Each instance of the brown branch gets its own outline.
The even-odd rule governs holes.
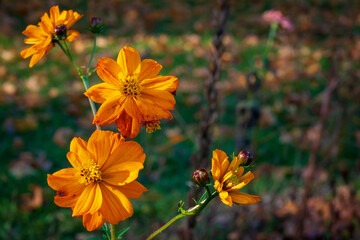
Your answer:
[[[320,150],[322,138],[323,137],[326,121],[328,117],[331,98],[333,91],[337,88],[339,81],[337,74],[336,64],[335,59],[333,61],[331,75],[327,83],[327,85],[322,94],[322,98],[320,114],[319,127],[316,140],[313,145],[304,176],[304,191],[302,199],[300,208],[301,210],[298,217],[297,227],[296,231],[296,235],[297,239],[304,239],[304,224],[308,214],[307,211],[307,203],[311,193],[311,188],[314,178],[317,165],[317,156]]]

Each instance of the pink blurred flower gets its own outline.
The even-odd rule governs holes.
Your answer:
[[[263,20],[269,24],[276,23],[280,24],[282,27],[283,28],[290,31],[294,29],[294,26],[290,19],[284,16],[283,15],[281,11],[275,10],[267,10],[269,11],[265,11],[262,15]]]

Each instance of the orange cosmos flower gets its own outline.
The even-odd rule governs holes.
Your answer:
[[[134,137],[138,134],[141,123],[155,121],[166,118],[171,119],[172,115],[168,110],[173,110],[175,102],[173,94],[178,87],[178,79],[173,76],[163,76],[157,75],[163,67],[154,60],[148,59],[141,60],[139,53],[134,49],[130,47],[125,47],[119,51],[117,62],[109,58],[101,58],[97,64],[97,72],[99,76],[105,83],[98,84],[90,88],[85,94],[89,98],[98,103],[102,103],[94,119],[93,123],[101,126],[111,124],[116,122],[119,130],[125,138],[130,138]]]
[[[219,193],[220,198],[223,203],[227,205],[232,206],[233,202],[239,204],[252,204],[256,203],[260,201],[260,197],[248,194],[237,192],[242,188],[250,182],[254,177],[253,173],[249,172],[242,176],[244,168],[239,166],[241,162],[239,158],[237,157],[234,158],[229,167],[229,162],[226,153],[220,150],[214,150],[213,153],[211,174],[215,182],[214,187]]]
[[[37,26],[33,25],[29,25],[22,33],[28,37],[23,41],[27,44],[32,44],[34,45],[23,50],[20,54],[24,59],[32,56],[29,66],[30,68],[34,65],[43,57],[45,53],[51,50],[55,45],[53,40],[56,32],[64,36],[66,41],[70,42],[76,39],[80,34],[79,32],[68,29],[83,16],[72,10],[59,12],[59,6],[54,6],[50,8],[50,17],[47,12],[43,14],[40,21]]]
[[[122,141],[119,134],[108,131],[96,130],[87,142],[79,138],[75,138],[71,141],[70,150],[67,157],[73,168],[63,169],[51,175],[49,173],[47,179],[50,187],[57,191],[54,201],[59,207],[71,207],[73,210],[73,216],[82,217],[84,226],[90,231],[100,228],[106,221],[112,224],[116,224],[120,221],[132,216],[133,212],[133,208],[128,198],[132,199],[140,197],[147,189],[135,180],[137,179],[139,170],[143,168],[143,163],[145,159],[145,155],[141,146],[137,143],[132,141],[126,142]]]

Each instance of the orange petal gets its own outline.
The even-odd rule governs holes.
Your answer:
[[[114,96],[114,95],[119,94],[119,89],[107,83],[100,83],[89,88],[84,94],[88,97],[95,102],[100,103],[102,103]]]
[[[102,194],[100,187],[98,183],[93,183],[86,186],[86,187],[78,199],[78,200],[73,210],[73,212],[72,216],[78,216],[88,214],[93,214],[100,209],[101,206],[103,201]]]
[[[80,138],[74,137],[70,144],[70,152],[73,152],[76,156],[77,154],[77,159],[81,162],[88,159],[94,159],[94,158],[93,154],[88,151],[87,146],[88,143]],[[73,159],[74,158],[70,159],[69,160],[73,167],[77,168],[79,167],[75,160],[74,162]],[[72,154],[69,154],[69,157],[72,157]],[[80,168],[82,169],[82,165]]]
[[[120,188],[105,183],[101,184],[101,188],[103,199],[103,203],[100,211],[103,216],[108,223],[112,224],[116,224],[120,221],[132,216],[133,214],[133,208],[130,202],[126,196],[118,189]]]
[[[138,99],[134,99],[139,110],[141,114],[142,119],[139,120],[142,121],[150,121],[164,119],[169,118],[167,119],[172,119],[172,114],[165,108],[156,104],[154,104],[154,102],[149,100],[148,97],[143,97]],[[135,117],[130,114],[132,117]]]
[[[110,145],[109,136],[113,133],[110,131],[106,131],[96,130],[90,137],[87,145],[87,149],[94,155],[94,159],[93,160],[98,164],[100,168],[105,162],[108,158],[110,153]]]
[[[124,185],[129,183],[137,179],[139,171],[139,170],[143,169],[143,164],[139,162],[131,161],[133,162],[127,161],[112,166],[103,171],[102,174],[103,181],[104,181],[110,184],[117,185]]]
[[[135,138],[138,134],[140,129],[140,125],[139,121],[135,118],[130,117],[124,110],[116,121],[116,124],[119,131],[122,135],[123,137],[128,138]]]
[[[67,42],[71,42],[75,40],[79,35],[80,37],[80,33],[77,31],[73,30],[69,30],[68,29],[67,34],[68,35],[66,39]]]
[[[44,55],[45,53],[45,49],[41,50],[41,51],[34,54],[31,59],[29,65],[30,68],[34,66]]]
[[[149,101],[152,105],[156,105],[164,109],[171,110],[175,109],[174,108],[175,102],[174,96],[169,92],[162,90],[142,90],[141,93],[141,98],[142,100],[145,99]]]
[[[158,90],[164,90],[170,92],[170,93],[174,91],[178,88],[178,80],[176,77],[170,76],[160,76],[150,79],[146,79],[141,82],[141,84],[145,89]]]
[[[55,204],[61,207],[74,207],[85,186],[79,182],[76,176],[76,170],[73,168],[67,168],[59,171],[51,175],[49,173],[47,176],[48,185],[52,188],[58,192],[54,199]]]
[[[226,153],[221,150],[216,149],[216,150],[213,151],[213,157],[217,158],[219,162],[220,168],[220,177],[218,178],[222,179],[224,175],[225,174],[229,164],[228,158],[226,154]]]
[[[54,6],[50,8],[50,18],[53,23],[55,23],[59,17],[60,13],[59,8],[58,6]]]
[[[235,172],[238,167],[239,167],[240,163],[240,159],[237,157],[235,157],[231,162],[230,166],[229,166],[227,171],[231,171]]]
[[[105,222],[105,220],[101,214],[100,211],[98,211],[93,214],[85,214],[83,217],[83,224],[87,231],[93,231],[102,227]]]
[[[51,21],[51,20],[48,14],[46,13],[45,12],[41,18],[41,22],[38,23],[38,24],[44,31],[48,33],[52,33],[54,31],[54,27],[55,27]]]
[[[97,65],[96,70],[97,68],[97,73],[102,80],[107,83],[114,86],[119,88],[122,84],[121,80],[117,77],[122,70],[118,63],[113,60],[109,58],[104,57],[100,59],[99,58]]]
[[[140,82],[145,79],[148,79],[155,78],[160,71],[161,71],[162,67],[160,64],[155,61],[151,59],[144,59],[141,63],[141,68],[138,79]]]
[[[122,142],[121,137],[119,133],[117,133],[111,132],[113,133],[109,136],[111,153],[113,153],[116,149],[123,141]]]
[[[133,141],[129,141],[127,142],[121,142],[117,148],[113,151],[108,159],[102,167],[100,170],[104,172],[107,168],[113,167],[111,166],[124,162],[132,161],[142,163],[143,165],[146,156],[143,152],[143,150],[141,146],[137,143]]]
[[[96,124],[100,126],[109,125],[115,122],[115,120],[119,118],[120,115],[123,110],[124,106],[122,106],[124,101],[125,101],[125,97],[121,95],[114,95],[113,97],[105,101],[98,110],[98,111],[94,118],[93,123],[94,124]]]
[[[120,66],[125,76],[129,76],[139,74],[141,69],[141,59],[139,54],[134,48],[125,46],[120,50],[117,60],[117,62]]]
[[[134,118],[138,119],[138,121],[145,121],[144,117],[144,113],[140,110],[138,106],[135,102],[135,99],[130,97],[128,97],[124,103],[124,108],[127,114]]]
[[[144,191],[145,192],[148,191],[143,185],[136,181],[134,181],[130,183],[119,187],[120,191],[127,197],[131,199],[135,199],[140,197]]]
[[[220,178],[221,170],[220,172],[220,167],[219,158],[218,160],[217,155],[215,151],[216,151],[218,150],[214,150],[213,153],[212,162],[212,166],[211,170],[212,178],[215,180],[219,181],[221,180]]]
[[[221,191],[219,194],[220,200],[225,204],[230,206],[231,207],[233,203],[232,204],[232,200],[227,191]]]
[[[261,197],[257,196],[248,194],[237,192],[230,192],[229,194],[231,197],[233,202],[237,203],[238,204],[246,204],[244,205],[254,204],[262,200],[259,198]]]

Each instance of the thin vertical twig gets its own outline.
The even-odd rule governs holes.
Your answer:
[[[301,210],[298,216],[298,219],[296,231],[296,235],[297,239],[304,239],[304,233],[305,221],[308,215],[307,210],[307,202],[310,197],[312,184],[314,179],[317,165],[317,156],[320,150],[322,140],[325,128],[326,121],[328,117],[329,113],[330,104],[332,92],[337,88],[339,81],[337,74],[337,67],[335,59],[333,61],[331,75],[327,83],[327,85],[322,94],[322,99],[320,112],[319,127],[316,140],[313,145],[311,152],[306,169],[306,173],[304,177],[304,191],[301,203],[300,210]]]
[[[223,42],[227,20],[229,13],[229,0],[218,0],[216,8],[214,10],[213,23],[212,21],[214,32],[212,43],[213,47],[212,52],[212,59],[208,69],[210,73],[204,84],[205,94],[204,92],[207,105],[202,109],[202,116],[200,125],[199,148],[199,156],[196,168],[197,167],[207,167],[209,163],[209,151],[212,141],[211,133],[210,130],[216,119],[217,94],[216,83],[219,82],[221,73],[221,58],[225,50]]]
[[[209,153],[212,142],[211,128],[216,120],[217,95],[216,83],[219,82],[221,73],[221,58],[225,50],[223,39],[230,8],[228,0],[217,0],[213,13],[212,25],[214,33],[212,40],[211,56],[212,58],[209,67],[209,76],[204,83],[204,94],[206,103],[201,110],[201,117],[199,133],[199,150],[196,156],[192,157],[191,163],[194,168],[208,168],[210,162],[209,157]],[[188,240],[193,238],[192,232],[195,225],[196,216],[192,216],[187,219],[187,224],[184,233],[184,238]],[[198,194],[199,194],[198,189],[193,189],[188,195],[188,204],[191,206],[195,204],[192,199],[196,199]]]

